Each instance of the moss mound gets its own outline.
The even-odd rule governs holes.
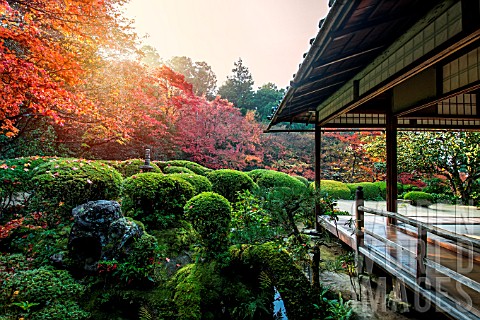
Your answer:
[[[313,309],[312,307],[315,302],[313,293],[311,289],[310,284],[300,269],[294,265],[289,255],[284,251],[279,251],[278,245],[270,242],[265,244],[256,246],[250,245],[236,246],[230,248],[230,252],[233,262],[237,261],[241,263],[247,268],[253,268],[255,270],[264,272],[272,282],[272,284],[279,292],[284,302],[286,308],[288,319],[294,320],[299,319],[313,319]]]
[[[69,219],[71,211],[74,207],[89,201],[98,200],[117,200],[120,196],[122,181],[122,175],[112,167],[101,162],[81,159],[57,159],[41,165],[33,169],[34,175],[32,179],[32,183],[35,187],[35,195],[32,201],[32,209],[56,213],[60,213],[61,217]]]

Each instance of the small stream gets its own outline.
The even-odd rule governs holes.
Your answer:
[[[273,303],[274,305],[274,319],[279,320],[288,320],[288,317],[286,316],[286,312],[285,308],[284,303],[276,287],[274,287],[275,294]]]

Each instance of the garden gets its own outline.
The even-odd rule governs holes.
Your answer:
[[[265,169],[257,169],[245,172],[229,169],[210,169],[194,162],[184,160],[152,161],[150,172],[142,172],[143,159],[115,161],[34,156],[4,160],[0,164],[0,243],[1,319],[283,319],[351,319],[354,315],[352,308],[338,293],[321,285],[318,275],[320,271],[335,271],[355,277],[355,263],[352,254],[342,249],[340,254],[329,256],[324,254],[325,244],[333,241],[326,235],[307,236],[303,231],[313,227],[315,198],[319,201],[323,213],[334,217],[342,213],[335,206],[335,199],[352,199],[357,186],[362,186],[367,200],[383,200],[385,196],[385,182],[346,183],[330,180],[321,181],[321,189],[317,193],[313,183],[302,177]],[[399,184],[400,196],[416,205],[427,205],[448,195],[441,193],[437,182],[435,189]]]
[[[0,244],[1,319],[281,319],[282,315],[291,319],[349,319],[353,312],[336,294],[321,286],[318,280],[310,282],[304,274],[319,243],[303,234],[299,226],[311,227],[313,219],[314,191],[307,179],[265,169],[244,172],[227,169],[212,170],[190,161],[180,160],[153,162],[151,172],[140,172],[142,160],[110,161],[47,157],[27,157],[1,161],[0,167],[1,191]]]

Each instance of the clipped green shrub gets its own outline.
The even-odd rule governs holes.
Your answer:
[[[383,198],[379,189],[378,186],[371,182],[361,182],[357,183],[348,183],[346,184],[349,189],[350,189],[351,195],[351,199],[355,199],[355,194],[358,186],[359,186],[363,187],[364,199],[367,200],[378,200],[379,198]]]
[[[305,184],[296,178],[292,177],[285,173],[271,170],[266,170],[268,171],[262,173],[255,181],[260,188],[270,189],[271,188],[280,188],[284,187],[288,188],[295,193],[304,192],[306,188]]]
[[[175,166],[167,166],[162,170],[167,174],[180,173],[195,174],[193,171],[185,167]]]
[[[350,199],[351,194],[350,190],[345,183],[332,180],[321,180],[320,184],[320,188],[319,197],[329,197],[333,199]],[[315,181],[310,184],[311,187],[315,188]]]
[[[194,187],[195,191],[195,195],[199,194],[199,193],[212,191],[212,185],[210,181],[204,176],[199,175],[195,174],[183,173],[171,173],[173,174],[169,174],[169,176],[183,179],[189,183]]]
[[[60,218],[70,218],[72,209],[76,206],[94,200],[117,200],[120,196],[122,181],[122,176],[115,169],[108,165],[95,161],[79,159],[60,159],[48,162],[33,169],[34,173],[32,180],[35,193],[32,201],[33,209],[41,211],[53,212],[60,214]]]
[[[42,267],[37,269],[19,271],[15,273],[0,273],[0,279],[3,283],[0,290],[0,303],[8,308],[6,312],[15,317],[28,307],[29,318],[34,319],[73,319],[87,319],[89,314],[80,308],[76,301],[79,301],[86,287],[75,282],[75,281],[66,270],[56,270]]]
[[[293,177],[299,180],[303,183],[308,187],[310,185],[310,181],[306,178],[302,176],[298,176],[297,175],[293,176]]]
[[[431,204],[433,203],[434,199],[432,195],[424,192],[418,191],[411,191],[407,193],[406,193],[404,197],[405,200],[411,200],[411,204],[415,206],[423,206],[427,207]]]
[[[246,172],[252,179],[255,183],[263,174],[265,174],[272,170],[264,169],[256,169]]]
[[[187,168],[194,172],[196,174],[203,175],[205,176],[208,172],[212,171],[212,170],[192,161],[184,160],[171,160],[167,161],[162,161],[154,162],[163,170],[168,166],[172,166],[183,167]]]
[[[208,252],[213,254],[220,253],[226,248],[231,217],[232,208],[228,200],[219,194],[212,192],[204,192],[192,198],[185,204],[184,211],[187,218],[192,224],[193,228],[198,232]]]
[[[140,166],[144,165],[145,161],[142,159],[128,159],[130,160],[118,161],[108,161],[108,164],[114,167],[117,171],[121,173],[124,178],[130,177],[131,176],[135,174],[141,173],[142,171],[140,168]],[[154,163],[149,163],[152,167],[152,171],[150,172],[160,173],[163,171]]]
[[[245,190],[254,191],[257,187],[256,183],[245,173],[240,171],[228,169],[220,169],[208,173],[207,178],[211,181],[212,185],[212,191],[217,193],[225,197],[229,201],[233,203],[237,201],[237,193]]]
[[[164,229],[174,226],[178,220],[183,219],[183,206],[194,195],[194,187],[189,183],[183,179],[157,173],[150,173],[137,174],[125,179],[123,186],[123,196],[122,208],[126,215],[140,221],[150,228],[155,229]]]

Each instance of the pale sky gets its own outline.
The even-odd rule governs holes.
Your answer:
[[[267,82],[274,82],[280,89],[287,86],[303,60],[302,55],[309,50],[309,40],[317,35],[319,20],[324,18],[328,11],[328,0],[153,0],[132,0],[126,7],[126,17],[136,20],[134,25],[139,36],[149,35],[143,42],[156,48],[162,59],[167,60],[174,56],[188,56],[194,61],[206,61],[217,76],[217,87],[224,83],[226,77],[232,74],[233,64],[241,57],[245,66],[249,69],[255,82],[255,88]]]

